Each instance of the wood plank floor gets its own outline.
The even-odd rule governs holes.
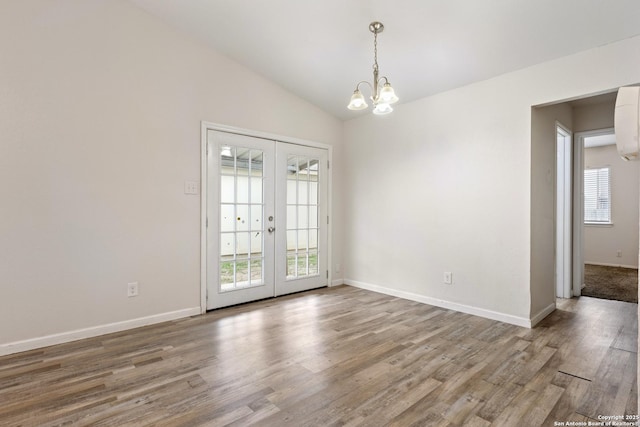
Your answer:
[[[599,415],[634,415],[637,411],[637,304],[586,298],[559,301],[559,309],[532,330],[345,286],[338,286],[216,311],[208,314],[0,358],[0,426],[56,426],[79,425],[104,426],[288,426],[553,426],[555,421],[596,421]]]

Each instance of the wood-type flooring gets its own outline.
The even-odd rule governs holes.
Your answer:
[[[535,328],[528,329],[350,287],[337,286],[215,311],[203,315],[7,356],[0,358],[0,425],[9,426],[335,426],[553,426],[559,423],[598,421],[599,416],[634,416],[637,411],[637,304],[587,298],[558,301],[558,309]]]

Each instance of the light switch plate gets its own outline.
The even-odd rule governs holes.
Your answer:
[[[197,195],[199,192],[199,186],[197,181],[185,181],[184,186],[184,193],[186,194],[190,194]]]

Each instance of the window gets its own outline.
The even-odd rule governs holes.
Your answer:
[[[602,167],[604,168],[584,169],[584,223],[598,223],[611,224],[611,202],[610,179],[610,167]]]

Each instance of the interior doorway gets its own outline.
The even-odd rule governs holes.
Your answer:
[[[532,237],[532,263],[537,266],[531,280],[540,291],[538,310],[554,304],[557,297],[566,298],[580,295],[584,280],[584,255],[583,245],[584,211],[583,188],[584,174],[582,133],[595,129],[613,128],[616,92],[603,94],[534,108],[532,112],[532,168],[533,186],[532,207],[538,214],[532,224],[535,233]],[[553,240],[545,240],[542,236],[547,235]],[[546,211],[552,215],[545,216]]]
[[[584,251],[583,262],[585,274],[582,294],[591,297],[629,302],[638,302],[638,245],[639,165],[635,162],[624,161],[617,152],[614,129],[606,128],[579,133],[576,136],[584,151],[582,172],[584,177],[583,238]]]
[[[310,146],[212,128],[203,129],[206,161],[203,165],[204,199],[203,273],[206,310],[213,309],[325,286],[329,283],[328,252],[328,149]]]

